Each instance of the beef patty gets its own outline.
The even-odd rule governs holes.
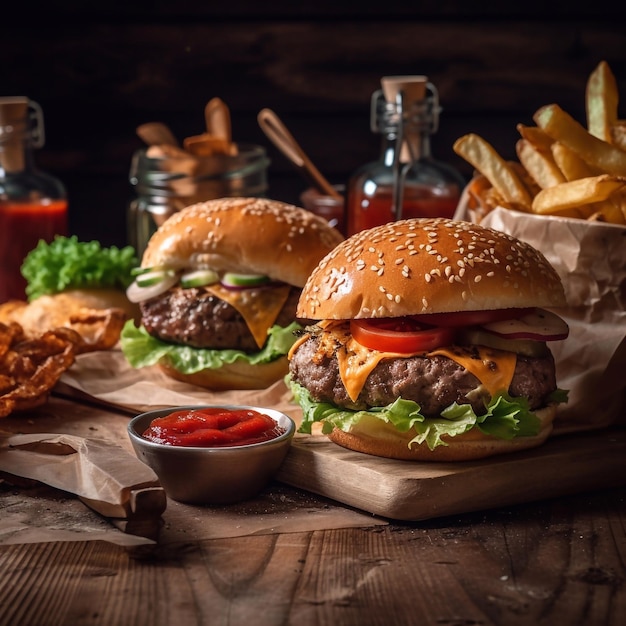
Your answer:
[[[241,314],[231,305],[201,288],[190,288],[184,289],[176,287],[140,304],[143,325],[149,334],[167,342],[191,346],[197,348],[228,349],[237,349],[249,352],[258,352],[258,347]],[[300,289],[293,287],[275,323],[281,326],[287,326],[294,321]]]
[[[470,403],[478,415],[485,413],[484,394],[471,393],[481,384],[476,377],[454,361],[444,356],[425,357],[417,356],[381,360],[369,375],[356,401],[352,403],[341,380],[336,356],[326,357],[314,363],[318,340],[315,336],[311,336],[296,350],[290,362],[290,372],[293,379],[307,388],[315,401],[329,402],[345,408],[356,409],[385,406],[393,402],[399,397],[417,402],[421,408],[421,413],[428,418],[438,416],[443,409],[455,402],[462,404]],[[509,390],[511,396],[528,398],[531,410],[545,407],[547,396],[556,389],[556,376],[553,356],[548,350],[546,356],[533,358],[518,355],[515,372]]]

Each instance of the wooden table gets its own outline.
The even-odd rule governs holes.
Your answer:
[[[13,542],[0,544],[0,626],[103,625],[128,626],[309,624],[374,625],[585,625],[626,623],[626,488],[615,488],[416,522],[396,522],[367,514],[275,481],[256,501],[228,507],[181,507],[170,501],[164,517],[163,542],[132,547],[83,533],[57,540],[21,542],[17,531]],[[69,494],[41,485],[19,485],[0,481],[0,521],[12,519],[41,530],[70,533],[80,526],[107,532],[110,524]],[[0,422],[0,428],[16,432],[61,432],[106,437],[128,447],[125,435],[126,414],[54,397],[47,407],[18,418],[12,416]],[[286,527],[254,529],[238,536],[206,537],[205,515],[219,514],[221,526],[235,528],[269,509],[278,507],[272,520],[286,520]],[[321,519],[320,526],[288,526],[296,508],[304,519]],[[324,521],[345,514],[351,519],[344,527],[327,527]]]

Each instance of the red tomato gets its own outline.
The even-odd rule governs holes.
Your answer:
[[[387,352],[408,353],[427,351],[453,343],[453,329],[439,326],[427,326],[410,317],[401,317],[399,318],[385,318],[364,320],[360,319],[350,321],[350,327],[352,335],[357,342],[370,349]]]
[[[510,308],[506,309],[475,311],[464,311],[445,313],[438,313],[418,315],[412,316],[413,319],[420,323],[438,326],[454,327],[471,326],[479,326],[493,322],[521,317],[534,309],[530,308]]]

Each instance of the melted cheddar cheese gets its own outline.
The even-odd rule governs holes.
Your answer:
[[[461,346],[446,347],[429,352],[427,356],[444,356],[454,361],[463,367],[477,378],[492,396],[501,391],[508,391],[515,371],[517,357],[516,353],[481,346],[465,347]]]
[[[358,343],[349,332],[349,324],[345,322],[328,321],[318,324],[320,331],[318,349],[315,358],[336,354],[341,378],[351,400],[355,402],[369,375],[382,359],[396,358],[444,356],[454,361],[474,375],[492,396],[501,391],[508,391],[515,371],[517,357],[515,353],[479,346],[466,347],[462,346],[453,346],[437,349],[429,352],[399,353],[385,352],[369,349]],[[305,341],[309,335],[304,335],[293,345],[289,354],[289,359],[300,344]]]
[[[274,323],[287,300],[291,289],[290,285],[283,285],[276,287],[257,289],[253,288],[236,290],[226,288],[219,284],[215,284],[204,287],[206,291],[228,303],[240,313],[244,319],[259,348],[263,347],[267,338],[268,331]]]

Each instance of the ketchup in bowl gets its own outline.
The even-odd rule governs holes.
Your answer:
[[[195,447],[227,447],[248,445],[279,438],[287,430],[279,425],[270,416],[249,408],[236,409],[208,407],[178,410],[154,419],[143,433],[142,437],[155,443],[174,446]]]

